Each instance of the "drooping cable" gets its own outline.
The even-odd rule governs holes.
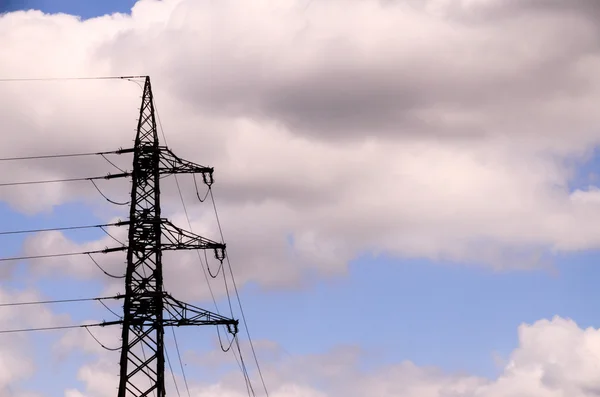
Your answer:
[[[106,346],[97,339],[89,329],[88,327],[85,327],[86,330],[93,339],[103,348],[108,351],[117,351],[121,350],[121,347],[114,348],[110,348]]]
[[[111,235],[104,227],[100,227],[100,228],[105,234],[116,242],[122,245],[123,246],[125,246],[125,244],[118,239]]]
[[[208,187],[203,199],[200,197],[199,190],[195,174],[192,174],[194,182],[196,193],[198,200],[202,203],[205,201],[208,196],[210,188],[210,186]]]
[[[177,176],[178,175],[174,174],[176,184],[181,201],[184,208],[184,212],[190,226],[191,224],[185,203],[183,197]],[[185,373],[183,366],[181,357],[179,354],[179,352],[176,335],[172,328],[174,340],[177,347],[177,351],[179,356],[179,360],[181,365],[182,374],[184,379],[188,394],[189,396],[189,390]],[[167,142],[166,137],[164,133],[164,129],[162,127],[162,123],[158,114],[158,111],[155,103],[153,103],[158,122],[161,130],[162,135],[166,146]],[[199,257],[199,252],[198,255]]]
[[[268,397],[268,392],[257,357],[255,349],[251,338],[240,297],[238,289],[236,284],[234,275],[230,261],[229,256],[230,255],[226,255],[226,259],[237,299],[241,314],[242,318],[253,356],[266,396]],[[224,238],[222,229],[213,193],[211,188],[209,191],[215,214],[217,221],[218,226],[222,241],[224,241]]]
[[[94,181],[95,180],[90,179],[90,181],[95,188],[102,197],[112,204],[120,206],[125,206],[130,204],[130,201],[126,202],[117,202],[110,199],[101,191]]]
[[[103,301],[99,301],[107,310],[117,317],[117,318],[122,319],[122,316],[121,316],[116,313],[106,305]]]
[[[226,349],[223,345],[222,340],[220,333],[218,325],[217,328],[217,333],[220,345],[220,347],[223,352],[227,352],[230,350],[233,343],[233,338],[230,342],[229,346]]]
[[[106,155],[101,153],[100,155],[111,165],[121,172],[124,173],[126,173],[127,172],[116,165],[105,156]]]
[[[216,274],[213,275],[210,269],[210,267],[207,255],[206,250],[204,250],[204,255],[205,259],[206,267],[211,278],[216,279],[223,267],[223,262],[221,261],[217,270]]]
[[[205,279],[217,314],[221,314],[220,313],[213,290],[208,277],[207,271],[205,267],[199,252],[196,250],[198,256]],[[193,230],[185,202],[178,179],[176,174],[173,174],[184,212],[188,225],[190,231],[193,232]],[[157,119],[165,145],[169,145],[166,138],[158,110],[155,99],[153,99],[154,107]],[[234,357],[239,368],[243,373],[243,368],[234,350],[232,350]]]
[[[126,277],[125,275],[121,276],[116,276],[107,272],[104,268],[102,268],[92,256],[89,253],[87,254],[94,264],[107,276],[111,278],[118,279],[123,279]]]

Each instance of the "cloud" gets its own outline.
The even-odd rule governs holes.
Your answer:
[[[31,334],[15,332],[17,333],[2,333],[0,340],[0,394],[22,397],[35,396],[18,387],[22,382],[32,377],[38,369],[38,365],[34,360],[34,351],[35,347],[32,343]],[[68,316],[55,314],[43,306],[12,306],[2,307],[0,314],[0,330],[4,331],[46,327],[62,326],[72,324]],[[30,290],[19,291],[2,288],[0,292],[0,301],[4,303],[14,303],[38,301],[42,299],[39,294]]]
[[[246,4],[231,0],[214,3],[181,0],[139,1],[130,16],[118,14],[83,21],[71,16],[22,11],[1,16],[0,75],[7,77],[74,76],[152,74],[160,120],[172,149],[184,158],[216,168],[214,189],[226,238],[242,282],[254,281],[267,286],[298,285],[311,272],[326,276],[344,273],[348,262],[366,251],[401,257],[416,257],[482,263],[500,268],[539,267],[548,252],[595,249],[600,243],[594,230],[598,220],[595,186],[571,194],[568,187],[576,169],[597,144],[599,82],[594,71],[599,59],[597,33],[591,2],[574,2],[568,10],[552,1],[536,12],[533,1],[394,2],[325,0],[311,3],[258,1]],[[7,133],[0,135],[0,156],[97,151],[132,146],[141,87],[129,81],[27,82],[2,83],[0,117]],[[104,202],[87,182],[0,189],[0,198],[21,211],[39,212],[63,202],[84,201],[95,208]],[[14,181],[103,175],[116,170],[101,158],[6,163],[0,172],[1,180]],[[191,176],[179,177],[194,229],[214,239],[220,238],[209,206],[198,204]],[[186,227],[173,180],[163,179],[163,211]],[[100,182],[102,191],[116,201],[126,201],[129,187],[125,180]],[[127,216],[126,209],[103,208],[103,217]],[[130,168],[131,157],[116,157],[119,167]]]
[[[595,396],[600,386],[597,379],[597,364],[600,359],[600,331],[596,329],[581,329],[572,320],[556,317],[550,320],[541,320],[533,324],[523,324],[518,328],[519,346],[511,353],[506,365],[496,379],[488,379],[462,374],[451,374],[432,367],[420,367],[410,362],[402,362],[367,370],[361,369],[361,363],[368,353],[359,348],[351,346],[340,346],[324,353],[301,356],[292,356],[283,352],[281,347],[271,342],[256,344],[259,357],[270,357],[263,364],[264,375],[271,395],[279,397],[309,396],[314,397],[358,397],[366,395],[381,397],[473,397],[526,396],[545,397],[566,396],[589,397]],[[193,395],[198,397],[212,395],[234,397],[246,395],[245,385],[238,371],[200,383],[193,382],[189,385]],[[188,370],[196,367],[206,373],[215,373],[215,369],[233,359],[230,355],[210,353],[206,355],[188,356]],[[82,380],[87,383],[90,397],[103,396],[103,390],[112,390],[111,385],[115,383],[116,377],[105,383],[92,384],[94,377],[81,375]],[[80,374],[92,373],[98,368],[92,365],[80,368]],[[253,385],[260,396],[259,379],[253,372]],[[169,387],[173,387],[169,376]]]

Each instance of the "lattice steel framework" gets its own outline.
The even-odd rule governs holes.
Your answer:
[[[164,376],[165,364],[164,326],[189,325],[226,325],[231,333],[237,333],[238,321],[219,315],[179,301],[163,291],[162,250],[213,249],[218,260],[223,260],[225,256],[225,245],[180,229],[161,216],[159,183],[161,175],[181,173],[202,173],[205,184],[213,184],[212,168],[201,166],[179,158],[167,148],[159,145],[150,79],[146,77],[134,149],[122,149],[119,153],[133,153],[133,172],[110,176],[111,178],[131,176],[132,183],[125,293],[118,397],[141,397],[152,395],[164,397],[166,393]]]

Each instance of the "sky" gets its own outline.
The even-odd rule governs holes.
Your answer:
[[[595,72],[600,61],[597,19],[600,8],[595,0],[422,0],[208,1],[181,0],[101,1],[4,1],[0,23],[0,79],[150,75],[161,123],[169,147],[184,159],[215,167],[214,196],[246,317],[270,397],[592,397],[600,390],[600,316],[593,303],[598,301],[600,198],[598,167],[600,77]],[[71,81],[0,81],[0,158],[46,154],[109,151],[132,146],[141,91],[138,85],[126,80]],[[83,329],[31,334],[0,334],[0,394],[23,397],[102,397],[116,394],[118,353],[105,351]],[[127,217],[127,207],[109,205],[89,183],[0,187],[1,231],[109,223]],[[8,263],[1,268],[0,302],[108,296],[123,291],[120,281],[106,278],[87,256]],[[248,395],[234,357],[220,350],[215,328],[176,329],[191,397]],[[115,319],[113,314],[95,302],[27,307],[0,307],[0,330],[70,324]],[[95,250],[116,244],[100,230],[0,236],[0,257]],[[100,157],[0,162],[0,183],[103,175],[116,169]],[[191,225],[187,221],[173,178],[162,180],[163,211],[175,224],[216,240],[220,237],[211,203],[198,203],[193,178],[179,178]],[[180,299],[216,311],[195,253],[165,255],[165,287]],[[124,181],[99,181],[99,189],[113,201],[126,201],[130,185]],[[244,331],[241,346],[257,395],[264,395]],[[105,268],[115,274],[125,271],[122,253],[94,257]],[[107,347],[119,346],[119,329],[97,328],[93,335]],[[221,313],[230,310],[221,279],[209,281]],[[131,167],[131,158],[124,155],[110,157],[118,167]],[[174,376],[184,396],[183,374],[174,360]],[[171,332],[166,332],[170,359],[177,360]],[[126,228],[113,228],[110,235],[126,240]],[[178,395],[169,373],[167,395]]]

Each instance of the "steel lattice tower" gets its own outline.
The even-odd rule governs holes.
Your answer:
[[[182,173],[201,173],[206,184],[211,185],[213,169],[195,164],[177,157],[166,147],[159,144],[150,78],[146,77],[134,149],[121,149],[119,153],[133,153],[133,172],[111,176],[116,177],[132,176],[132,183],[125,293],[118,397],[141,397],[151,395],[162,397],[166,395],[164,378],[165,362],[164,327],[188,325],[226,325],[231,333],[237,333],[238,321],[221,316],[177,300],[163,290],[162,250],[214,249],[216,258],[222,261],[225,256],[225,245],[180,229],[161,216],[159,182],[162,175]]]

